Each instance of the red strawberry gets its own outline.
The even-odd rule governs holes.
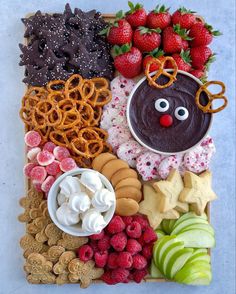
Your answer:
[[[200,79],[201,78],[205,75],[204,71],[196,69],[192,69],[191,71],[190,69],[190,73],[196,77]]]
[[[124,45],[120,47],[118,46],[114,46],[113,49],[114,63],[115,67],[124,77],[128,78],[132,78],[140,74],[141,73],[142,65],[142,54],[139,50],[138,48],[132,47],[131,49],[131,46],[127,44]]]
[[[108,24],[110,25],[99,33],[101,35],[107,35],[107,39],[110,44],[115,45],[122,45],[128,43],[130,43],[132,41],[132,37],[133,33],[132,28],[128,22],[124,19],[122,19],[123,15],[123,13],[124,12],[120,11],[116,14],[116,19],[114,23],[112,24]]]
[[[154,49],[159,47],[161,43],[161,36],[160,34],[161,30],[159,29],[151,29],[144,27],[140,26],[140,27],[136,29],[133,36],[133,40],[134,46],[138,48],[141,52],[149,52],[154,50]]]
[[[212,26],[209,25],[205,23],[205,24],[201,22],[197,22],[192,26],[190,30],[189,35],[193,40],[190,43],[191,47],[207,46],[208,45],[212,42],[213,36],[218,36],[222,34],[218,31],[214,31],[212,27]]]
[[[138,3],[135,6],[132,2],[128,1],[128,6],[129,4],[130,9],[127,13],[126,11],[126,19],[132,27],[133,28],[135,28],[139,26],[145,26],[146,24],[147,14],[145,10],[142,5]]]
[[[178,24],[171,27],[166,27],[163,32],[163,48],[166,54],[167,53],[179,53],[185,46],[186,48],[186,42],[183,43],[183,41],[186,41],[190,40],[186,29],[181,29],[179,25],[180,24]]]
[[[160,8],[158,4],[157,7],[152,11],[148,14],[147,19],[147,27],[155,29],[158,28],[163,29],[171,24],[171,16],[169,12],[169,8],[165,8],[165,7],[163,4]]]
[[[145,71],[147,63],[151,60],[155,60],[156,58],[160,59],[164,58],[164,51],[160,49],[158,49],[158,48],[154,50],[147,55],[143,58],[143,71]],[[159,68],[158,64],[155,63],[150,65],[150,72],[152,72],[158,70]]]
[[[182,40],[182,46],[183,50],[187,50],[189,48],[189,44],[187,40]]]
[[[186,51],[182,50],[180,54],[173,54],[172,57],[175,61],[179,70],[183,70],[184,71],[189,72],[191,68],[191,63],[190,65],[191,60],[190,55],[190,51],[188,50]]]
[[[196,69],[202,69],[206,65],[208,61],[211,56],[213,57],[213,56],[212,52],[210,48],[205,46],[201,46],[197,47],[191,48],[190,53],[192,61],[192,66]],[[215,58],[211,58],[210,62],[211,62],[215,61],[213,59]]]
[[[194,14],[192,13],[196,13],[183,7],[179,8],[181,9],[176,10],[173,14],[171,19],[173,24],[180,24],[180,26],[181,28],[190,29],[195,22],[196,22],[196,18]]]

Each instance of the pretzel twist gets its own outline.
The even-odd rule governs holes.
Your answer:
[[[215,113],[219,112],[225,108],[227,106],[228,102],[228,101],[225,95],[224,96],[225,90],[225,86],[223,82],[219,81],[210,81],[200,86],[197,92],[195,97],[195,101],[199,109],[200,109],[205,113]],[[208,89],[208,87],[211,85],[218,85],[222,88],[221,89],[218,93],[214,94],[211,93]],[[206,105],[202,105],[200,99],[201,93],[205,93],[207,95],[208,101]],[[223,100],[223,104],[220,106],[214,109],[212,105],[214,100]]]
[[[149,60],[146,66],[145,72],[149,85],[159,89],[163,89],[168,87],[173,84],[176,80],[177,73],[178,69],[177,65],[175,61],[172,57],[168,56],[167,56],[160,60],[159,58]],[[165,76],[169,78],[169,81],[163,85],[158,84],[157,80],[161,75]],[[157,64],[159,68],[158,68],[157,72],[153,75],[151,75],[150,67],[154,64]],[[173,68],[173,72],[167,72],[164,67],[167,62],[170,62]]]

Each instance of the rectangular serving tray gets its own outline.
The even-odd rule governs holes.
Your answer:
[[[148,276],[142,281],[147,282],[173,282],[164,278],[153,278],[149,276]],[[31,182],[28,178],[25,177],[25,193],[27,197],[28,195],[28,193],[31,188],[32,187]],[[102,14],[103,18],[107,21],[112,22],[114,22],[115,18],[115,14]],[[210,221],[210,203],[208,202],[206,209],[206,213],[208,218],[209,223]],[[95,280],[93,280],[93,283],[103,283],[103,281],[99,279]],[[27,152],[26,145],[25,148],[25,163],[27,163],[28,162],[26,154]],[[143,76],[141,75],[135,79],[137,81]],[[25,16],[28,17],[32,15],[34,13],[30,13]],[[211,251],[212,250],[208,249],[208,254],[211,255]],[[25,128],[25,134],[28,130],[27,125]],[[27,39],[26,40],[25,38],[24,43],[27,44]]]

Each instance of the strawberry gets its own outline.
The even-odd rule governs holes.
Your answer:
[[[190,40],[188,33],[186,29],[181,29],[179,24],[177,24],[172,27],[170,26],[165,28],[163,32],[163,48],[166,54],[167,53],[178,53],[184,48],[186,48],[186,41]]]
[[[143,58],[143,71],[145,72],[146,67],[147,63],[151,60],[155,60],[157,58],[161,60],[163,57],[164,59],[164,51],[160,49],[157,48],[151,52]],[[152,72],[158,70],[159,68],[158,64],[155,63],[150,65],[150,72]]]
[[[142,5],[138,3],[135,6],[132,2],[128,1],[128,6],[129,4],[130,9],[127,13],[126,11],[126,20],[128,21],[132,28],[135,28],[139,26],[145,26],[146,24],[147,14],[145,10]]]
[[[148,14],[147,19],[147,27],[154,29],[158,28],[163,29],[171,24],[171,16],[169,12],[169,8],[166,8],[163,4],[160,8],[158,4],[157,7],[152,11]]]
[[[135,31],[133,36],[133,40],[134,46],[138,48],[142,52],[148,52],[152,51],[156,48],[160,46],[161,42],[161,36],[160,34],[161,30],[159,29],[150,29],[145,27],[139,26]]]
[[[208,45],[212,42],[213,36],[218,36],[222,34],[218,31],[214,31],[212,27],[212,26],[209,25],[205,23],[205,24],[201,22],[197,22],[192,26],[190,30],[189,35],[193,40],[190,43],[191,47],[207,46]]]
[[[196,69],[191,69],[190,72],[191,74],[202,81],[202,83],[206,83],[207,81],[207,77],[206,73],[202,70]]]
[[[171,19],[173,24],[179,24],[181,28],[188,29],[190,29],[195,22],[196,22],[196,18],[194,14],[196,12],[194,12],[183,7],[180,8],[174,12]]]
[[[124,19],[121,17],[123,17],[123,13],[124,12],[120,11],[116,14],[116,19],[114,23],[110,23],[108,27],[103,30],[98,34],[103,35],[107,35],[107,39],[110,44],[115,45],[122,45],[128,43],[130,43],[132,41],[132,37],[133,33],[132,28],[128,22]]]
[[[189,44],[187,40],[182,40],[182,46],[183,50],[187,50],[189,48]]]
[[[112,50],[113,55],[114,59],[114,65],[117,70],[126,78],[132,78],[140,74],[141,73],[142,65],[142,54],[138,48],[132,47],[128,44],[125,44],[120,47],[118,46],[114,46]]]
[[[179,70],[182,70],[188,72],[191,70],[191,63],[190,52],[189,50],[183,51],[185,50],[181,50],[180,54],[175,53],[175,54],[172,55],[172,57],[175,61]]]
[[[198,46],[200,47],[195,47],[190,49],[190,53],[192,61],[192,66],[196,69],[202,69],[210,63],[214,61],[214,55],[209,47],[203,46]]]

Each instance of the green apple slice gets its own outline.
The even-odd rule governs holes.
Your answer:
[[[169,227],[169,220],[165,219],[164,219],[161,224],[163,229],[166,234],[170,234]]]
[[[150,269],[150,273],[153,279],[154,278],[164,278],[164,277],[160,271],[156,266],[153,259],[152,258]]]
[[[160,239],[164,236],[166,235],[162,230],[158,229],[155,230],[155,231],[157,235],[158,239]]]
[[[184,266],[187,261],[191,256],[193,252],[193,249],[191,248],[184,248],[182,249],[181,249],[172,255],[168,262],[166,266],[166,277],[170,279],[172,279],[180,269]]]
[[[178,234],[180,232],[186,231],[194,229],[200,229],[208,231],[208,232],[214,236],[215,233],[213,228],[209,223],[205,224],[207,223],[195,223],[197,224],[193,224],[186,227],[181,230],[177,233],[175,234]]]
[[[207,217],[205,213],[203,215],[199,216],[198,217],[195,213],[191,212],[189,212],[184,214],[175,222],[175,223],[173,227],[173,229],[183,221],[189,218],[198,218],[205,219],[207,222]]]
[[[198,271],[194,273],[190,274],[188,272],[188,276],[184,279],[180,280],[182,281],[177,281],[177,282],[189,285],[195,285],[199,286],[204,285],[209,285],[212,279],[212,275],[210,271],[206,270],[202,270],[204,271]]]
[[[204,224],[208,225],[208,224],[207,220],[201,218],[195,217],[190,218],[190,217],[181,222],[176,226],[174,226],[174,228],[171,233],[171,235],[175,235],[177,234],[185,228],[191,225],[198,224]]]
[[[198,229],[193,229],[191,230],[185,231],[178,234],[178,240],[183,241],[185,245],[185,247],[196,248],[211,248],[215,246],[215,240],[214,236],[207,231],[206,230]]]
[[[162,255],[166,249],[167,248],[172,244],[176,242],[176,236],[165,236],[161,238],[159,242],[158,242],[154,245],[153,254],[154,259],[156,267],[157,266],[161,271],[160,266],[160,260]]]
[[[211,267],[209,263],[204,261],[196,261],[188,264],[187,262],[186,265],[179,271],[178,271],[174,277],[174,280],[180,283],[190,283],[192,279],[193,280],[196,280],[196,276],[194,279],[192,278],[191,277],[196,274],[199,273],[203,274],[207,276],[209,281],[211,281],[212,276],[211,271]]]
[[[160,262],[160,267],[159,267],[161,271],[162,271],[165,276],[166,272],[166,268],[169,261],[172,256],[177,252],[184,248],[184,242],[175,242],[169,246],[165,251],[161,257]]]
[[[173,229],[174,224],[175,226],[176,220],[177,219],[171,219],[169,222],[169,232],[171,233]]]
[[[191,256],[187,262],[187,264],[188,264],[192,262],[199,261],[205,261],[209,263],[210,263],[210,257],[207,253],[203,252],[202,253],[198,253]]]

